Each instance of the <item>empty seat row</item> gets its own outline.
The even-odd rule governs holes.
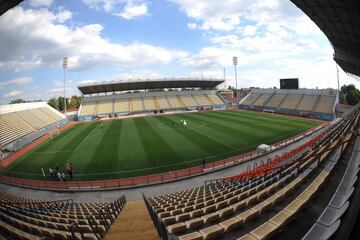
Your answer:
[[[0,231],[3,231],[10,235],[19,239],[37,239],[41,237],[47,237],[53,239],[73,239],[72,235],[75,234],[77,239],[98,239],[99,235],[102,238],[126,203],[126,200],[124,196],[113,201],[101,203],[75,203],[71,200],[49,201],[28,199],[19,197],[5,193],[0,193]],[[12,231],[14,226],[18,230]]]
[[[205,106],[210,106],[223,105],[224,103],[220,97],[216,93],[212,94],[199,94],[195,92],[194,94],[188,94],[169,95],[135,98],[129,97],[131,98],[120,99],[111,101],[107,100],[101,101],[87,101],[82,104],[81,109],[79,113],[80,116],[95,115],[104,115],[114,113],[129,113],[140,112],[165,110],[172,109],[178,109],[191,108]]]

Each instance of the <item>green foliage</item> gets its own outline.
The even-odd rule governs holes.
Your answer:
[[[343,104],[355,105],[360,102],[360,91],[352,84],[348,85],[345,85],[341,87],[339,101]]]
[[[57,109],[57,99],[55,98],[51,98],[50,100],[49,98],[48,105],[49,105],[55,109]]]
[[[18,98],[20,99],[17,99],[11,100],[10,104],[24,103],[26,103],[26,101],[22,99]]]
[[[69,107],[71,109],[78,109],[80,106],[82,101],[82,97],[76,96],[75,95],[71,97]]]
[[[10,104],[26,103],[35,102],[40,102],[44,101],[40,99],[32,100],[25,100],[18,98],[20,99],[17,99],[11,100]]]

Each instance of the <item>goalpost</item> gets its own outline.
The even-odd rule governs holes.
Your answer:
[[[59,129],[57,128],[49,132],[50,138],[51,139],[57,135],[59,134]]]

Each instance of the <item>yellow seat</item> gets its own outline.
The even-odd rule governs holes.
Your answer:
[[[204,219],[200,218],[194,218],[196,219],[192,219],[185,222],[185,223],[187,227],[187,229],[192,229],[197,228],[203,225],[204,223]]]
[[[220,226],[223,227],[225,232],[231,231],[237,228],[241,225],[243,221],[235,217],[234,217],[232,218],[231,218],[219,223]]]
[[[265,223],[261,225],[252,231],[251,232],[250,234],[254,236],[257,239],[265,240],[270,238],[274,233],[277,228],[275,225],[269,222],[265,222]]]
[[[169,233],[176,234],[183,232],[186,230],[186,224],[184,223],[177,223],[172,225],[171,225],[167,227]]]
[[[219,218],[219,214],[217,213],[211,213],[209,214],[208,214],[204,216],[200,217],[204,220],[204,223],[207,223],[217,221]]]
[[[292,215],[292,214],[285,210],[282,210],[270,219],[269,222],[270,222],[276,226],[280,228],[287,223]]]
[[[209,227],[201,230],[199,231],[203,236],[204,240],[207,240],[216,239],[220,237],[224,234],[224,228],[218,225],[213,225]]]
[[[203,240],[203,237],[201,233],[197,232],[195,232],[181,236],[179,236],[179,240]]]
[[[237,239],[238,240],[259,240],[257,239],[253,236],[249,234],[247,234]]]
[[[234,214],[234,209],[232,207],[228,207],[217,211],[217,214],[218,212],[220,218],[223,218],[232,214],[233,212]]]
[[[294,214],[298,212],[301,208],[303,203],[295,199],[295,200],[290,203],[285,209],[292,214]]]

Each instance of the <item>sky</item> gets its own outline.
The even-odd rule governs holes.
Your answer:
[[[252,87],[279,87],[279,78],[299,78],[301,88],[337,88],[336,65],[332,58],[333,50],[327,38],[307,16],[288,0],[152,0],[69,0],[65,1],[47,0],[27,0],[0,16],[0,104],[8,104],[12,99],[21,98],[28,100],[39,99],[46,100],[52,97],[63,96],[64,72],[62,68],[62,59],[67,56],[69,61],[66,73],[66,96],[79,95],[77,85],[97,82],[125,80],[132,79],[186,77],[223,78],[225,69],[226,86],[235,86],[234,67],[232,63],[232,56],[238,56],[238,86],[243,88]],[[354,83],[359,89],[360,83],[348,76],[340,68],[340,85]]]

